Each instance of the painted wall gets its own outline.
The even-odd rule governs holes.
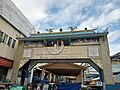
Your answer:
[[[23,35],[21,34],[12,26],[4,19],[0,16],[0,29],[3,33],[3,35],[2,40],[5,34],[9,35],[8,36],[6,43],[1,42],[0,45],[0,57],[3,57],[8,59],[13,60],[16,49],[17,49],[18,41],[16,38],[17,37],[23,37]],[[10,36],[12,39],[11,45],[9,46],[7,45],[9,38]],[[16,42],[14,48],[12,48],[13,39],[17,41]]]
[[[63,59],[70,58],[68,59],[81,58],[93,58],[95,63],[102,68],[102,64],[100,63],[102,63],[100,57],[99,59],[100,55],[100,49],[99,45],[94,45],[94,47],[89,45],[85,45],[87,46],[64,46],[64,47],[61,52],[57,52],[55,49],[55,47],[40,47],[42,46],[33,48],[31,47],[24,47],[23,57],[25,58],[40,59]],[[19,66],[22,66],[22,62],[23,63],[25,62],[21,60],[21,65]],[[55,53],[52,53],[53,52]]]
[[[6,19],[8,21],[14,26],[21,32],[25,35],[28,36],[31,34],[29,33],[35,33],[35,30],[33,26],[28,20],[21,12],[15,5],[11,0],[0,0],[0,15]]]

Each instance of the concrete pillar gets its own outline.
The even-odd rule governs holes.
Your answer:
[[[32,69],[31,70],[29,82],[32,83],[33,76],[34,68]]]
[[[9,67],[6,79],[9,79],[10,81],[12,73],[12,69],[10,68]]]
[[[81,70],[81,82],[83,85],[84,79],[83,80],[84,76],[83,78],[84,74],[83,69],[81,69]]]
[[[53,82],[57,81],[56,80],[56,75],[53,75]]]
[[[83,83],[83,70],[81,68],[81,71],[76,78],[77,82],[79,82]]]
[[[44,75],[45,71],[43,67],[41,75],[41,80],[44,80]]]
[[[51,82],[51,80],[52,74],[50,72],[48,75],[48,81]]]
[[[51,82],[54,82],[54,74],[52,72],[51,78]]]
[[[55,82],[58,82],[58,76],[56,74]]]
[[[86,75],[86,71],[84,71],[84,76],[83,80],[87,81],[85,80],[87,80]]]
[[[16,82],[19,70],[20,61],[22,57],[23,53],[24,49],[23,51],[24,47],[23,49],[24,45],[24,41],[20,41],[19,40],[18,45],[15,55],[14,59],[14,63],[12,69],[11,81],[14,82]]]
[[[100,40],[99,38],[101,51],[100,55],[101,53],[102,64],[103,68],[103,72],[104,76],[105,84],[110,85],[112,84],[113,86],[114,82],[113,75],[111,62],[110,58],[108,45],[107,36],[103,36],[105,37],[101,37]]]
[[[76,78],[76,81],[79,82],[80,82],[80,74],[78,74]]]

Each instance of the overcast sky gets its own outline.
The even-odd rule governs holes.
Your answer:
[[[89,30],[89,28],[94,28],[99,27],[98,30],[98,32],[105,30],[106,27],[108,27],[109,32],[108,37],[109,41],[110,53],[112,55],[118,53],[116,52],[120,52],[120,0],[12,0],[14,3],[27,18],[34,26],[35,27],[37,31],[43,32],[47,31],[45,30],[51,28],[56,28],[53,30],[58,30],[59,28],[63,28],[63,31],[67,29],[68,29],[69,26],[76,26],[81,29],[84,29],[86,26]]]

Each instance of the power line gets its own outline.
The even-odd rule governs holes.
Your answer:
[[[109,39],[114,36],[114,35],[118,33],[118,31],[120,31],[120,30],[118,30],[116,32],[111,35],[108,39]]]

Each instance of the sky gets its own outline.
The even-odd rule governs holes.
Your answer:
[[[120,0],[12,0],[13,2],[18,8],[33,25],[37,31],[44,32],[46,32],[46,29],[54,28],[53,32],[54,31],[58,31],[61,27],[64,31],[68,30],[68,27],[73,26],[71,27],[76,27],[80,29],[84,29],[86,26],[88,29],[97,28],[98,26],[97,32],[101,32],[104,31],[108,26],[109,35],[108,33],[108,38],[110,51],[110,55],[113,55],[119,52],[120,52]]]

